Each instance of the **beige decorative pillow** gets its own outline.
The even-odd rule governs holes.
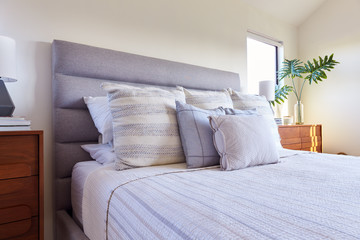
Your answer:
[[[252,166],[267,164],[272,163],[277,163],[279,159],[278,151],[272,137],[269,126],[263,116],[255,115],[226,115],[222,116],[213,116],[209,117],[211,127],[214,132],[213,141],[214,139],[214,144],[220,156],[220,161],[221,169],[226,170],[231,170],[240,169]]]
[[[108,92],[109,104],[113,119],[114,143],[114,147],[117,158],[115,164],[116,170],[121,170],[134,167],[142,167],[147,166],[177,163],[185,161],[183,150],[181,144],[177,123],[175,101],[185,102],[185,97],[183,92],[178,90],[166,90],[154,87],[136,87],[123,84],[109,83],[103,83],[102,88]]]
[[[232,101],[234,106],[234,109],[245,110],[252,109],[256,108],[257,112],[265,118],[269,126],[275,143],[277,147],[281,150],[282,146],[280,142],[280,136],[278,131],[278,127],[274,119],[274,115],[269,103],[264,96],[262,96],[251,94],[246,94],[235,91],[231,89],[228,89],[229,93],[230,91]]]
[[[227,90],[216,91],[198,90],[189,90],[185,88],[181,87],[177,88],[180,89],[184,91],[186,99],[186,103],[202,109],[215,109],[219,107],[228,108],[233,108],[233,104],[229,93]]]

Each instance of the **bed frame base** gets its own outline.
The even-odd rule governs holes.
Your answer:
[[[56,239],[69,240],[89,240],[89,239],[75,222],[71,216],[64,210],[60,210],[56,212]]]

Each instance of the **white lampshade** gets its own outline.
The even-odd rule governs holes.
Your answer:
[[[272,80],[268,80],[264,81],[260,81],[259,84],[259,95],[261,96],[265,96],[268,102],[269,101],[274,101],[275,99],[275,82]]]
[[[12,82],[16,81],[16,45],[14,39],[4,36],[0,36],[0,80],[2,80],[5,82]]]

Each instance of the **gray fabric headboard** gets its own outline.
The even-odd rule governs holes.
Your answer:
[[[190,88],[217,90],[227,87],[239,90],[240,86],[239,74],[211,69],[187,64],[147,57],[111,50],[58,40],[54,40],[52,46],[53,125],[55,146],[54,147],[55,195],[55,210],[62,210],[71,211],[70,187],[72,168],[76,162],[91,160],[89,154],[82,150],[80,145],[85,143],[96,142],[99,135],[93,123],[82,97],[87,96],[101,96],[107,94],[100,87],[100,83],[106,81],[115,81],[167,86],[171,87],[178,85]]]

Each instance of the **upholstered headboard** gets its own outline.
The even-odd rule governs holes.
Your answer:
[[[55,197],[55,210],[64,210],[71,212],[70,188],[72,168],[76,162],[91,160],[90,156],[80,148],[81,143],[96,142],[99,135],[93,123],[82,97],[87,96],[99,96],[107,94],[99,87],[101,82],[108,81],[115,81],[167,86],[174,86],[178,85],[191,88],[217,90],[229,87],[239,90],[240,86],[240,80],[238,74],[229,72],[211,69],[187,64],[147,57],[111,50],[58,40],[54,40],[52,45],[53,101],[53,124],[55,147],[54,145]]]

